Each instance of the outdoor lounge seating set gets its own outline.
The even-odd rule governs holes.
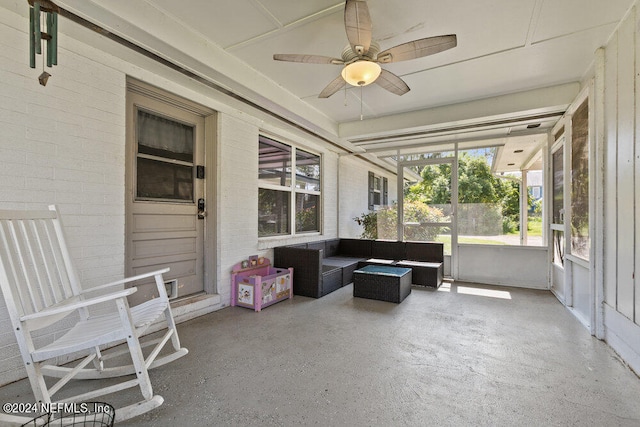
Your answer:
[[[274,248],[274,266],[282,268],[294,267],[293,293],[297,295],[319,298],[353,282],[354,271],[367,265],[385,265],[410,268],[412,270],[413,284],[438,288],[442,284],[444,255],[443,244],[434,242],[406,242],[382,240],[354,239],[332,239],[316,242],[278,247]]]

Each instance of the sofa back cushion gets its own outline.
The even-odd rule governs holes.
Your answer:
[[[364,239],[340,239],[339,248],[339,255],[352,257],[367,258],[371,258],[372,254],[372,240]]]
[[[406,248],[406,255],[405,259],[411,261],[434,262],[439,263],[444,261],[444,247],[443,243],[435,242],[406,242],[405,246]]]
[[[309,242],[307,245],[307,249],[318,250],[323,250],[324,252],[325,246],[325,242],[323,241],[318,241],[314,242]]]
[[[372,249],[372,258],[391,260],[402,260],[406,258],[405,251],[405,243],[400,241],[395,241],[377,240],[373,242]]]
[[[340,239],[331,239],[325,241],[325,245],[324,254],[325,257],[330,257],[337,256],[339,253],[339,247]]]
[[[287,245],[286,247],[292,248],[305,249],[307,248],[307,243],[300,243],[302,244]]]
[[[285,247],[274,247],[274,259],[273,266],[279,268],[285,268],[294,267],[294,292],[296,285],[299,289],[308,287],[312,289],[321,283],[323,251]],[[302,293],[297,293],[300,295],[307,295]],[[298,287],[295,282],[299,283]]]

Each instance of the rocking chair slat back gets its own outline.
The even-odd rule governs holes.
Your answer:
[[[56,211],[41,211],[39,212],[4,212],[0,218],[0,285],[5,298],[11,296],[18,317],[35,313],[79,295],[79,288],[66,246]]]
[[[138,386],[144,400],[116,409],[117,421],[133,417],[157,407],[163,402],[162,396],[154,395],[147,369],[161,366],[187,354],[188,350],[181,347],[164,284],[163,274],[169,272],[168,267],[88,289],[82,290],[65,241],[62,225],[55,206],[50,206],[48,211],[0,211],[0,285],[22,358],[36,401],[51,403],[52,396],[74,379],[100,379],[122,377],[120,383],[93,385],[96,389],[63,399],[68,402],[81,402],[91,398]],[[156,283],[158,297],[130,307],[127,297],[136,291],[134,284],[152,278]],[[126,350],[129,354],[131,363],[123,366],[108,366],[123,359],[103,357],[103,349],[126,341]],[[154,346],[145,358],[140,339],[152,324],[165,333],[159,340],[153,339],[150,344]],[[55,326],[57,334],[47,334],[47,339],[35,339],[34,331],[57,323],[64,318],[65,322]],[[55,364],[82,355],[75,367]],[[49,388],[44,376],[60,379]],[[0,425],[4,425],[5,414],[0,413]],[[134,374],[136,379],[127,379]],[[99,310],[88,309],[99,306]]]

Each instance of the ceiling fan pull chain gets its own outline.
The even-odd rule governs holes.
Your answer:
[[[360,86],[361,93],[360,96],[360,119],[362,122],[363,118],[363,86]]]
[[[344,105],[346,108],[347,104],[347,86],[345,83],[344,88]]]

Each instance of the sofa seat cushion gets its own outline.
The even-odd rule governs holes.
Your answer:
[[[329,273],[335,270],[338,270],[342,267],[331,265],[324,265],[323,263],[322,270],[322,274]]]
[[[370,258],[362,262],[367,264],[365,265],[393,265],[397,262],[396,261],[387,259],[374,258]]]
[[[353,273],[358,267],[359,262],[362,261],[362,258],[350,257],[336,256],[323,259],[323,268],[326,266],[333,266],[338,267],[342,269],[342,286],[345,286],[353,281]]]
[[[444,263],[427,262],[407,260],[405,260],[394,263],[398,266],[409,267],[407,268],[415,267],[419,267],[432,268],[436,269],[441,267]]]
[[[322,259],[323,266],[330,266],[343,267],[352,265],[357,263],[363,259],[361,258],[351,257],[333,256],[335,257],[330,257]]]
[[[412,280],[413,278],[413,284],[433,287],[437,288],[442,284],[443,276],[443,263],[439,262],[426,262],[406,260],[395,263],[395,265],[399,267],[404,267],[411,268],[413,273]]]
[[[321,297],[330,293],[342,287],[342,281],[343,273],[341,268],[333,266],[323,265],[322,270],[322,279],[321,288],[318,296]],[[294,280],[295,282],[295,275]]]

